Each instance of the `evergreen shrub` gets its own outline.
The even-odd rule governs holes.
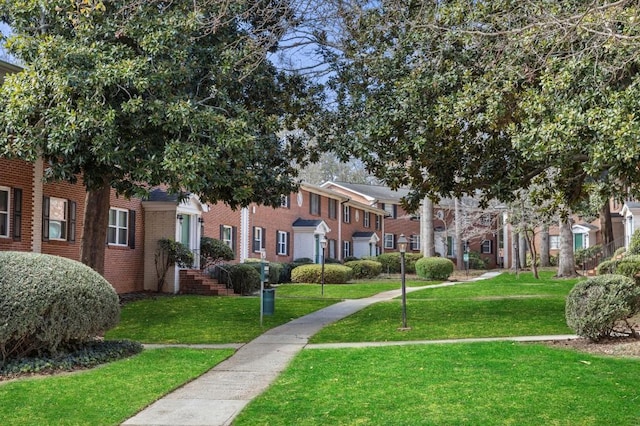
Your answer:
[[[620,275],[602,275],[577,283],[567,297],[565,311],[567,324],[577,335],[596,341],[609,337],[615,332],[616,323],[626,320],[640,311],[640,287],[630,278]]]
[[[608,260],[601,262],[597,267],[597,275],[611,274],[615,273],[618,262],[619,261],[613,260]]]
[[[318,264],[309,264],[307,265],[301,265],[293,269],[291,273],[291,278],[292,282],[303,283],[321,283],[322,275],[322,265]],[[325,278],[324,282],[328,284],[340,284],[345,283],[351,280],[353,275],[353,270],[347,266],[334,264],[325,265],[324,278]]]
[[[617,264],[615,268],[615,273],[621,275],[628,277],[635,280],[638,283],[640,279],[640,255],[628,255],[617,261]]]
[[[392,252],[390,253],[384,253],[377,256],[376,260],[382,264],[382,273],[401,273],[401,254],[398,252]],[[405,253],[405,272],[408,274],[416,274],[416,269],[415,265],[417,260],[423,257],[423,255],[418,253]]]
[[[454,265],[452,261],[446,258],[438,257],[423,257],[416,262],[416,272],[419,277],[431,280],[447,280],[454,270]]]
[[[0,366],[7,358],[56,354],[68,347],[95,338],[118,324],[120,314],[119,299],[113,287],[98,273],[82,263],[65,258],[50,255],[22,252],[0,252]]]
[[[230,284],[236,294],[249,295],[260,288],[260,273],[250,264],[240,264],[232,265],[229,269],[229,276]]]
[[[639,228],[634,231],[634,232],[631,237],[628,248],[626,252],[626,256],[633,255],[640,255],[640,228]]]
[[[344,265],[352,269],[353,271],[353,278],[356,279],[374,278],[380,275],[382,270],[382,264],[379,262],[371,260],[355,260],[344,263]]]

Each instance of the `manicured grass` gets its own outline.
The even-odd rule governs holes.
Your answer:
[[[329,350],[305,350],[265,393],[252,402],[234,422],[234,426],[253,425],[482,425],[640,425],[640,413],[632,407],[640,398],[637,378],[640,373],[640,364],[637,360],[597,357],[544,346],[499,342],[492,343],[431,345]]]
[[[188,344],[239,343],[249,341],[271,328],[335,303],[337,300],[311,300],[275,299],[274,316],[263,316],[263,327],[260,326],[260,297],[221,297],[177,296],[143,300],[130,303],[123,307],[120,324],[105,335],[109,339],[120,339],[125,338],[146,343],[179,343]]]
[[[481,298],[500,297],[529,296],[544,297],[565,297],[579,279],[553,279],[553,272],[541,272],[539,281],[535,279],[531,273],[522,273],[518,275],[507,273],[502,274],[490,279],[456,284],[455,286],[429,289],[409,293],[407,297],[413,299],[426,299]]]
[[[452,286],[426,289],[408,294],[407,311],[407,322],[411,330],[403,332],[396,331],[401,325],[401,301],[397,299],[393,301],[375,304],[323,329],[311,339],[311,343],[422,340],[480,337],[497,337],[527,335],[573,334],[566,324],[564,311],[565,297],[577,280],[554,280],[549,277],[537,282],[525,274],[520,274],[521,281],[509,281],[509,277],[498,277],[490,280],[459,284]]]
[[[400,289],[400,281],[388,281],[373,280],[369,281],[360,281],[355,283],[343,284],[325,284],[324,289],[324,298],[331,299],[356,299],[369,297],[382,292]],[[321,298],[321,284],[283,284],[277,287],[276,294],[277,297],[291,298],[295,297],[304,298]],[[406,280],[406,287],[418,287],[436,284],[439,282],[414,280]]]
[[[170,348],[166,349],[146,350],[136,356],[111,363],[91,370],[43,378],[22,379],[17,381],[0,383],[0,423],[6,425],[118,425],[160,397],[205,372],[232,354],[233,350],[203,350]]]

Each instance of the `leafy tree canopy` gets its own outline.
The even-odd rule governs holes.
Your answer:
[[[293,137],[283,141],[275,135],[285,127],[305,126],[305,117],[313,111],[319,92],[294,75],[281,74],[264,58],[268,49],[274,47],[280,34],[276,29],[280,22],[267,12],[276,3],[280,9],[286,2],[264,1],[247,6],[244,2],[202,2],[205,7],[198,7],[198,2],[65,0],[37,1],[0,0],[0,15],[14,30],[6,41],[8,50],[24,64],[24,72],[8,76],[0,92],[0,155],[33,160],[41,156],[46,160],[46,178],[74,181],[80,176],[89,191],[110,186],[126,196],[144,194],[151,185],[165,184],[174,192],[188,191],[198,194],[204,202],[222,200],[235,207],[255,202],[279,205],[281,195],[295,188],[293,160],[304,163],[307,157],[302,141]],[[260,44],[269,39],[269,46]]]
[[[464,0],[400,3],[385,0],[351,7],[341,13],[345,37],[339,40],[340,54],[334,49],[326,52],[336,77],[330,83],[336,94],[336,107],[328,112],[322,136],[326,148],[336,150],[341,156],[356,155],[380,179],[392,187],[407,185],[415,191],[407,203],[417,203],[426,195],[433,197],[481,193],[487,198],[495,197],[508,201],[518,189],[535,184],[538,199],[554,199],[557,205],[572,207],[582,202],[595,189],[619,194],[623,186],[639,191],[640,134],[637,113],[640,31],[637,20],[639,10],[637,1],[599,2],[573,0],[528,2],[505,0],[482,2]]]

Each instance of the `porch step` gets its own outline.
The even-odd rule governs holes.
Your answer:
[[[180,282],[180,294],[192,294],[214,296],[236,296],[232,289],[226,288],[226,285],[218,283],[218,281],[209,277],[201,272],[200,270],[179,270]]]

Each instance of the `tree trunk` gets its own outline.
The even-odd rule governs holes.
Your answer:
[[[539,278],[537,263],[537,252],[535,244],[535,233],[532,231],[525,231],[524,233],[529,247],[531,251],[532,265],[531,265],[534,276],[537,280]]]
[[[431,257],[435,256],[434,222],[433,211],[433,201],[427,197],[423,201],[421,218],[422,230],[422,249],[424,257]]]
[[[572,277],[576,277],[577,275],[575,268],[575,263],[573,241],[573,236],[570,218],[568,217],[564,219],[560,218],[560,248],[557,277],[562,277],[567,278]]]
[[[83,233],[81,242],[80,255],[81,262],[103,275],[106,244],[107,244],[106,238],[108,223],[111,187],[109,185],[107,180],[102,187],[96,190],[91,190],[87,192],[83,222]]]
[[[460,204],[457,198],[454,200],[455,222],[455,235],[456,257],[456,265],[458,270],[462,270],[465,269],[464,261],[463,257],[464,247],[464,243],[462,237],[462,214]]]
[[[609,199],[605,203],[600,211],[600,225],[602,236],[603,257],[608,258],[613,256],[614,247],[613,245],[614,239],[610,205]]]
[[[519,233],[519,244],[518,249],[519,247],[519,265],[521,269],[525,269],[527,266],[527,258],[526,260],[527,246],[526,242],[527,240],[525,235],[527,231],[522,231],[524,232]]]
[[[549,229],[548,225],[543,225],[540,234],[541,239],[540,256],[540,267],[546,267],[551,266],[550,261],[550,248],[549,233]]]

